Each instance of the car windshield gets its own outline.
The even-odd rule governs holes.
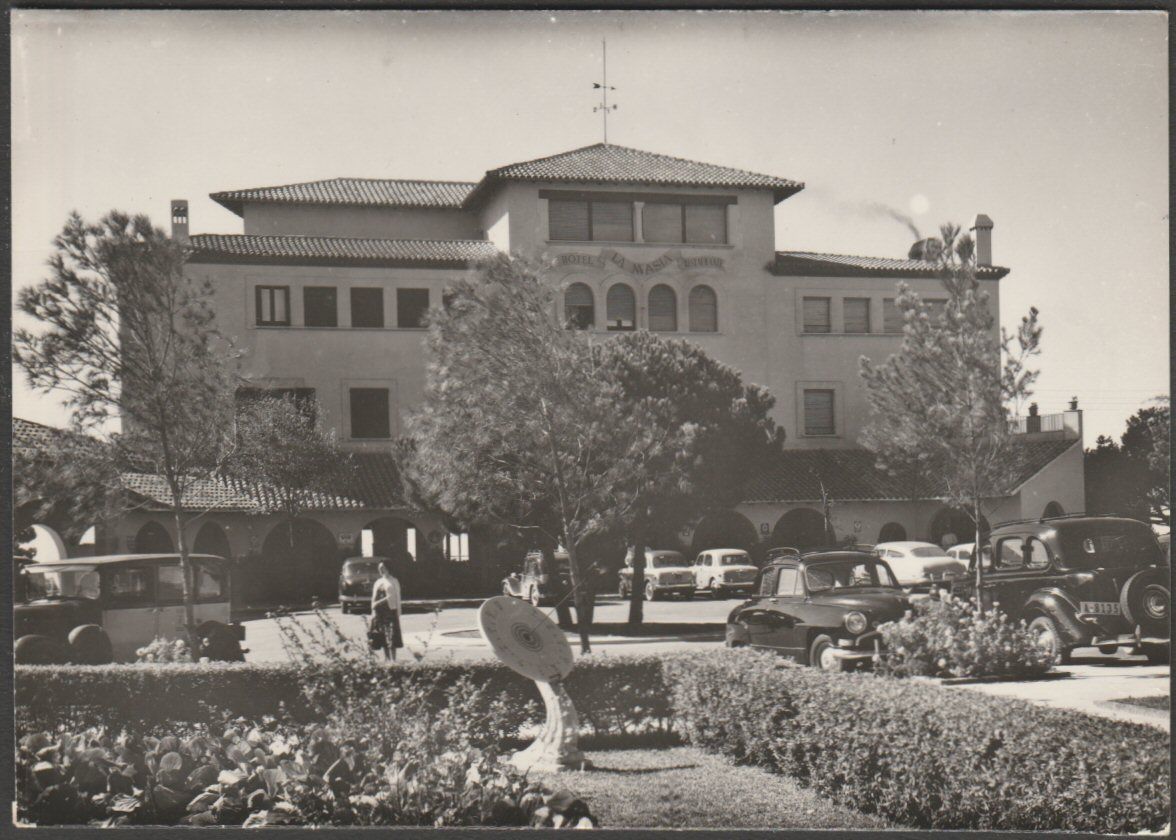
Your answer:
[[[946,556],[945,552],[941,549],[933,546],[924,546],[920,547],[915,547],[909,550],[910,555],[916,557],[942,557]]]
[[[750,560],[748,555],[740,553],[738,554],[727,554],[722,556],[721,561],[721,565],[727,566],[750,565]]]
[[[886,566],[870,560],[845,559],[826,561],[808,566],[805,572],[809,593],[836,590],[871,587],[897,587]]]
[[[368,561],[347,563],[344,569],[345,575],[353,577],[366,576],[374,576],[378,574],[378,561]]]
[[[681,554],[675,553],[661,554],[653,555],[651,559],[651,564],[653,568],[677,567],[685,566],[685,562]]]
[[[1058,529],[1065,565],[1070,568],[1095,568],[1113,566],[1132,566],[1162,563],[1162,557],[1156,540],[1148,526],[1140,522],[1074,522]]]
[[[93,600],[98,599],[100,591],[99,574],[94,566],[71,566],[69,567],[37,569],[31,567],[26,573],[26,590],[29,600],[61,598],[83,598]]]

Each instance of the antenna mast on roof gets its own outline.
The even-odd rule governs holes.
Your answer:
[[[602,103],[594,107],[594,112],[602,112],[603,122],[603,136],[604,142],[607,146],[608,141],[607,132],[607,118],[609,110],[616,110],[618,106],[614,104],[610,106],[608,103],[608,92],[616,89],[607,85],[607,41],[602,39],[602,51],[603,79],[601,83],[593,82],[593,88],[601,90],[602,94]]]

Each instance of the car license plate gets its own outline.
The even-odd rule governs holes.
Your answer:
[[[1081,602],[1080,605],[1081,612],[1090,614],[1101,615],[1112,615],[1116,616],[1121,615],[1121,608],[1119,603],[1113,602]]]

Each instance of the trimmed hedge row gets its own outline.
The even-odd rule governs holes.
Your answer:
[[[1022,701],[863,674],[829,674],[789,665],[772,656],[748,651],[724,651],[665,660],[665,678],[672,690],[677,720],[689,742],[783,773],[853,808],[919,828],[1037,830],[1125,833],[1162,828],[1170,819],[1169,736],[1150,726],[1122,723],[1070,711],[1042,708]]]
[[[268,715],[303,723],[316,721],[318,714],[302,693],[308,684],[306,666],[278,664],[207,663],[197,664],[168,663],[151,665],[121,664],[101,666],[18,666],[15,670],[15,703],[19,722],[31,728],[53,728],[59,723],[102,723],[109,727],[142,727],[179,721],[200,722],[238,716],[256,720]],[[661,659],[653,656],[581,660],[565,683],[588,733],[610,738],[640,732],[668,732],[672,715],[668,693],[661,678]],[[486,700],[504,699],[510,718],[505,724],[512,730],[543,722],[543,709],[535,684],[496,661],[466,663],[381,665],[364,663],[315,671],[343,688],[344,680],[361,685],[377,680],[384,686],[390,678],[432,685],[440,705],[445,691],[465,676],[484,688]],[[329,694],[315,698],[329,708]]]

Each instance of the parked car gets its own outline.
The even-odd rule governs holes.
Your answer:
[[[728,549],[718,548],[700,553],[697,557],[693,568],[695,589],[707,591],[714,598],[722,597],[730,593],[750,593],[753,588],[758,569],[747,552],[740,549]]]
[[[900,585],[912,591],[928,591],[933,583],[945,582],[967,574],[967,563],[950,557],[943,549],[931,543],[914,541],[897,541],[877,544],[873,549],[890,567]]]
[[[963,543],[948,548],[945,553],[950,558],[958,561],[966,565],[970,564],[975,545],[974,543]]]
[[[1002,524],[993,529],[987,549],[993,565],[984,573],[983,603],[996,604],[1014,620],[1023,620],[1061,663],[1067,662],[1074,647],[1095,646],[1109,653],[1123,646],[1143,654],[1153,663],[1169,662],[1170,641],[1170,573],[1159,545],[1148,524],[1127,518],[1076,515]],[[969,598],[975,597],[975,582],[970,575],[950,582],[953,594]]]
[[[901,618],[911,605],[886,563],[871,552],[856,550],[829,550],[782,557],[765,566],[758,579],[754,597],[732,610],[727,619],[726,646],[767,648],[823,670],[838,670],[851,665],[869,665],[880,650],[879,625]]]
[[[570,562],[569,555],[562,551],[556,551],[550,560],[540,551],[531,551],[525,556],[522,571],[510,574],[503,580],[502,591],[504,595],[525,599],[536,606],[558,603],[570,595],[571,589]]]
[[[677,596],[687,599],[694,598],[695,578],[693,570],[680,552],[669,550],[650,550],[645,551],[644,596],[646,600],[652,601],[665,596]],[[625,567],[619,571],[619,596],[626,599],[632,591],[633,553],[631,548],[625,559]]]
[[[179,554],[154,555],[116,555],[60,560],[30,564],[23,569],[26,601],[14,606],[15,661],[19,664],[69,662],[89,664],[134,660],[138,649],[158,638],[186,638],[182,572]],[[220,660],[243,661],[244,626],[231,622],[230,573],[225,559],[209,555],[191,555],[194,572],[195,617],[202,646],[194,654]]]
[[[392,563],[388,557],[352,557],[345,560],[340,571],[339,584],[339,599],[342,613],[358,612],[365,614],[370,613],[373,584],[379,576],[378,566],[380,562]]]

